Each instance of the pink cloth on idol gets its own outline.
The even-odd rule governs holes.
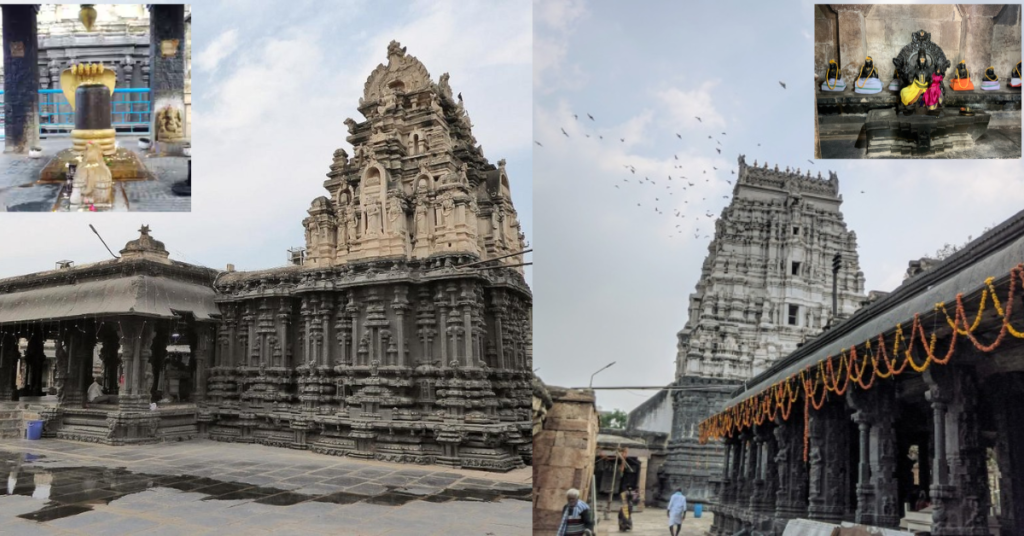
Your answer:
[[[943,77],[940,75],[931,74],[932,82],[923,96],[923,101],[926,106],[933,106],[937,104],[941,95],[941,84]]]

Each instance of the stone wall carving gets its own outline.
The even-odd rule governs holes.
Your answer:
[[[446,73],[436,85],[422,64],[393,41],[388,49],[388,65],[380,64],[367,80],[359,110],[367,119],[361,123],[350,119],[346,122],[355,154],[350,158],[345,150],[337,150],[325,185],[330,195],[315,199],[304,222],[309,265],[332,266],[374,258],[426,259],[439,254],[466,254],[484,259],[500,257],[524,250],[523,236],[512,202],[503,159],[496,166],[488,162],[472,134],[470,121],[462,103],[452,97]],[[515,255],[496,261],[513,266],[522,262],[521,256]]]

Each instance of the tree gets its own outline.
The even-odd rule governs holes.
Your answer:
[[[617,409],[607,412],[602,412],[600,416],[600,428],[621,429],[625,429],[628,418],[628,415],[622,410]]]

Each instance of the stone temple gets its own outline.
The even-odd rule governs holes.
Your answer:
[[[295,255],[298,264],[255,272],[218,271],[171,260],[163,244],[150,236],[148,227],[114,259],[77,267],[65,262],[57,270],[0,280],[0,405],[29,403],[44,417],[44,435],[116,445],[202,437],[231,442],[253,443],[377,460],[506,471],[531,462],[532,295],[522,274],[524,241],[512,202],[504,161],[490,164],[473,136],[461,98],[453,98],[446,73],[435,84],[422,64],[393,41],[388,48],[388,61],[370,74],[359,107],[365,121],[346,120],[354,156],[336,150],[325,185],[327,195],[314,199],[304,221],[306,248]],[[40,390],[44,345],[52,339],[58,344],[56,397]],[[84,395],[99,344],[105,399],[85,404]],[[167,348],[179,339],[189,348],[172,360]],[[16,371],[27,366],[24,385],[15,385]],[[20,354],[21,340],[27,340],[29,350]]]
[[[742,155],[731,202],[721,213],[695,292],[689,296],[688,321],[678,336],[675,390],[661,392],[631,414],[630,427],[670,433],[669,453],[665,465],[663,488],[682,486],[690,502],[708,500],[708,475],[720,473],[721,445],[698,443],[698,423],[720,410],[732,391],[826,328],[832,319],[832,267],[835,254],[842,256],[837,278],[837,314],[841,319],[853,313],[862,304],[864,279],[858,263],[856,236],[843,221],[837,176],[832,171],[826,179],[786,168],[748,165]],[[658,428],[668,426],[666,406],[671,403],[671,429]],[[651,418],[660,413],[660,423]]]

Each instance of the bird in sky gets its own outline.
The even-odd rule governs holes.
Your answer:
[[[592,120],[593,121],[594,121],[594,117],[591,114],[587,113],[588,118]]]
[[[711,137],[709,134],[708,139],[712,139],[712,135]]]
[[[678,160],[678,155],[674,155],[675,160]]]
[[[727,180],[727,183],[731,185],[733,183],[729,180]]]
[[[719,153],[717,154],[721,154],[721,149],[717,148],[716,147],[716,151]]]
[[[589,134],[585,134],[585,135],[586,138],[590,138],[590,135]]]
[[[814,162],[810,160],[806,160],[811,164],[814,165]]]
[[[722,135],[726,135],[726,133],[724,132],[722,132]]]
[[[759,143],[756,145],[759,147],[762,145]]]
[[[681,139],[681,135],[677,133],[676,134],[677,138]]]
[[[779,80],[779,84],[784,88],[782,89],[786,89],[786,84],[784,82],[780,81]]]
[[[535,140],[535,144],[538,146],[543,147],[543,146],[540,142],[536,141]]]
[[[603,140],[603,135],[599,135],[599,139]]]
[[[696,119],[700,122],[702,122],[702,119],[699,117],[695,116]]]
[[[716,170],[718,170],[716,169],[718,168],[713,166],[713,169]]]
[[[574,119],[578,120],[578,116],[577,114],[573,114]]]
[[[624,143],[625,139],[624,141],[624,138],[620,138],[620,141]]]
[[[569,137],[568,133],[563,129],[565,128],[561,128],[561,132],[567,137]]]

